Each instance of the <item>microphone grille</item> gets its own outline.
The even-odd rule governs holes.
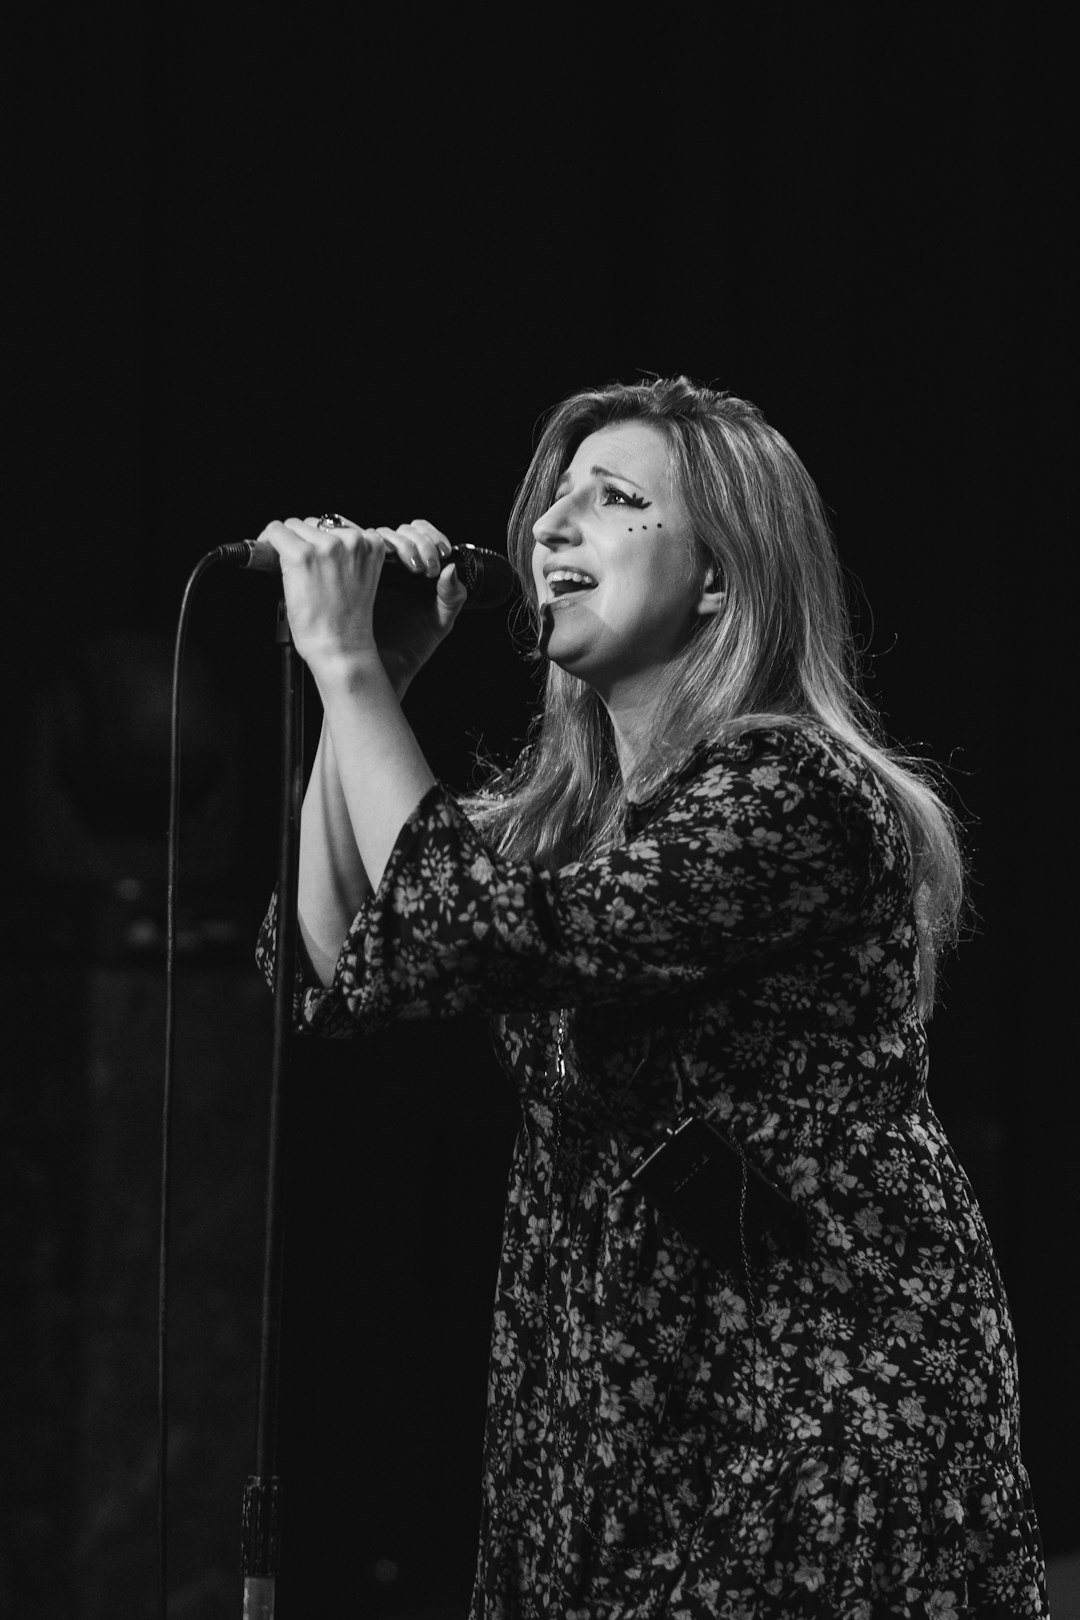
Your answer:
[[[512,567],[507,558],[500,553],[466,545],[455,548],[455,561],[459,577],[469,593],[469,599],[466,606],[479,607],[496,607],[505,604],[514,592],[516,580]]]

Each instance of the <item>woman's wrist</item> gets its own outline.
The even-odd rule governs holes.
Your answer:
[[[388,682],[397,700],[401,703],[421,665],[406,666],[403,660],[387,658],[377,653],[336,651],[309,659],[309,667],[320,691],[366,689],[373,680]]]
[[[367,689],[373,684],[381,685],[390,682],[396,692],[398,683],[391,681],[376,647],[356,648],[330,647],[307,655],[306,661],[320,692],[349,692]]]

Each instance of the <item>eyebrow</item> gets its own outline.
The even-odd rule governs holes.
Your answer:
[[[644,486],[629,478],[624,474],[617,473],[599,465],[594,465],[589,470],[591,475],[616,478],[630,483],[636,488],[644,490]],[[566,469],[560,476],[556,488],[560,488],[565,481],[570,475],[570,469]]]

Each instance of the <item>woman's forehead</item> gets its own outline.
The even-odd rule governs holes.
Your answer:
[[[589,434],[578,443],[566,469],[577,474],[587,473],[593,465],[599,465],[607,472],[615,476],[623,476],[639,483],[670,487],[670,458],[668,444],[663,434],[651,424],[638,421],[628,421],[605,426]]]

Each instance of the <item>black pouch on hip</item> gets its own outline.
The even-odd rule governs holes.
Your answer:
[[[669,1131],[668,1137],[631,1173],[630,1181],[682,1235],[723,1270],[734,1270],[761,1258],[769,1249],[769,1238],[785,1252],[797,1251],[805,1245],[807,1229],[804,1213],[751,1165],[740,1149],[715,1124],[699,1116],[690,1114]]]

